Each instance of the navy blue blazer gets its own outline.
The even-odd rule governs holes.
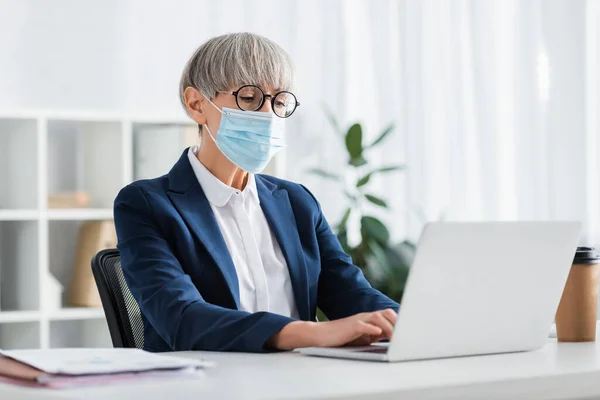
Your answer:
[[[239,286],[234,265],[211,208],[189,162],[186,151],[168,174],[155,179],[137,181],[122,189],[115,200],[114,215],[124,277],[143,314],[145,340],[144,349],[151,351],[198,350],[265,352],[265,341],[294,319],[267,312],[250,313],[239,310]],[[317,305],[331,319],[343,318],[357,313],[391,308],[398,309],[397,304],[369,285],[359,268],[353,265],[323,216],[319,203],[304,186],[265,175],[256,175],[256,183],[261,207],[286,259],[300,320],[314,320]]]

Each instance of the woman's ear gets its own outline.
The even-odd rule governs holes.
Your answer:
[[[206,113],[204,112],[203,108],[205,104],[205,98],[195,87],[188,86],[184,92],[184,96],[186,108],[188,113],[197,124],[201,126],[207,123]]]

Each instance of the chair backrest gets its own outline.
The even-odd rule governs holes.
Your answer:
[[[114,347],[143,348],[144,344],[144,328],[140,310],[127,285],[123,275],[118,249],[107,249],[99,252],[92,260],[92,270],[100,296],[112,341]]]

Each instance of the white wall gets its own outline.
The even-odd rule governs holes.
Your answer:
[[[10,109],[37,108],[59,108],[116,110],[122,108],[124,95],[123,80],[123,56],[121,43],[123,32],[117,0],[99,1],[22,1],[0,0],[0,108]]]

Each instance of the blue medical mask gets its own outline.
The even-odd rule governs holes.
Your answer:
[[[230,161],[243,170],[252,173],[260,173],[267,165],[276,153],[285,146],[284,132],[285,128],[284,120],[271,113],[251,111],[245,111],[227,108],[220,109],[213,103],[207,99],[222,115],[219,128],[215,138],[206,124],[204,125],[212,139],[220,150]]]

